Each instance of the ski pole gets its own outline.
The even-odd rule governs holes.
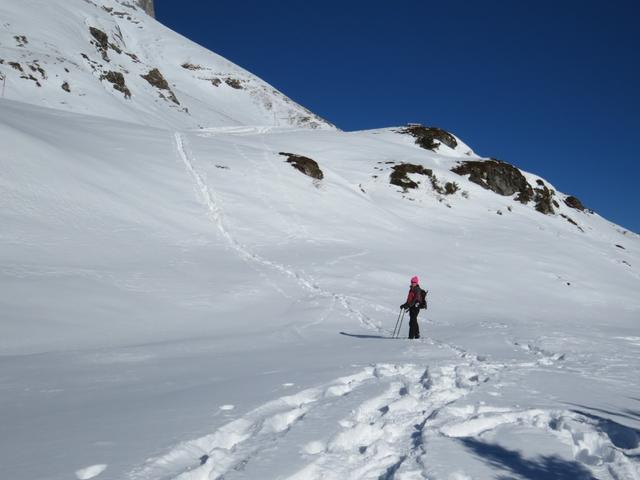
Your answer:
[[[402,311],[403,309],[401,308],[392,334],[392,338],[395,338],[396,334],[396,330],[397,330],[401,315],[402,315]]]
[[[406,311],[406,310],[403,309],[402,315],[400,321],[400,325],[397,332],[396,338],[398,338],[401,332],[402,325],[403,321]]]

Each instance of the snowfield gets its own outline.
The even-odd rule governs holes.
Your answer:
[[[482,160],[465,143],[425,150],[399,128],[349,132],[265,119],[263,110],[238,100],[243,117],[223,122],[217,97],[199,99],[206,111],[195,124],[161,108],[143,119],[122,100],[94,100],[88,116],[79,106],[39,105],[25,97],[0,99],[0,410],[0,477],[14,480],[113,479],[143,480],[282,479],[573,479],[640,479],[640,269],[640,238],[594,213],[571,208],[549,181],[524,171],[528,183],[554,189],[555,213],[546,216],[511,196],[501,196],[450,170],[461,161]],[[412,275],[429,291],[429,309],[420,313],[421,340],[407,341],[407,317],[397,340],[391,336]],[[157,33],[159,40],[148,48],[148,58],[196,48],[173,33]],[[402,163],[425,167],[432,175],[408,174],[419,187],[404,189],[389,182],[394,169]],[[74,2],[76,16],[106,15],[117,1]],[[284,152],[315,160],[324,177],[315,180],[292,166]],[[24,18],[44,2],[0,3],[3,18]],[[43,35],[62,20],[37,13]],[[460,189],[451,194],[439,193],[434,186],[455,182]],[[149,17],[139,21],[156,32],[167,31]],[[129,45],[137,37],[123,31]]]

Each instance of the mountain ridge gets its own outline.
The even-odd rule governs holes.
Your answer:
[[[88,0],[52,0],[40,9],[37,1],[27,0],[22,5],[0,4],[0,12],[4,20],[0,30],[0,74],[4,80],[4,98],[84,113],[92,113],[139,123],[188,128],[203,126],[257,124],[317,128],[335,128],[266,83],[238,66],[171,31],[127,1],[105,0],[99,3]]]

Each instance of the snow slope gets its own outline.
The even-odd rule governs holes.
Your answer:
[[[0,463],[6,478],[68,478],[101,471],[97,478],[361,478],[393,475],[397,478],[492,478],[501,471],[524,477],[557,478],[638,478],[638,284],[638,238],[595,215],[572,213],[585,232],[557,216],[547,216],[448,172],[457,158],[424,150],[393,129],[352,133],[248,127],[181,131],[157,129],[3,101],[0,140],[11,148],[3,155],[1,265],[3,431]],[[406,291],[406,279],[420,273],[432,299],[430,309],[421,316],[423,341],[388,340]],[[388,182],[388,162],[401,160],[430,167],[439,179],[455,179],[463,189],[452,196],[437,195],[427,181],[408,194]],[[313,181],[287,164],[281,150],[317,159],[325,178]]]
[[[294,102],[266,83],[243,69],[166,28],[130,2],[113,0],[25,0],[20,2],[1,0],[0,5],[0,86],[5,77],[4,98],[64,110],[101,116],[149,125],[189,128],[201,125],[278,125],[317,128],[334,128],[328,123]],[[151,83],[142,78],[157,68],[167,84]],[[108,73],[122,75],[123,85],[117,90]]]
[[[464,160],[480,160],[465,143],[425,150],[399,128],[346,133],[330,128],[300,128],[294,103],[282,103],[294,115],[285,122],[274,121],[247,88],[219,99],[201,98],[191,69],[163,70],[185,76],[173,91],[180,101],[191,95],[190,115],[202,108],[197,122],[131,76],[132,103],[78,65],[79,78],[94,93],[60,106],[52,83],[0,101],[0,329],[0,478],[21,479],[346,479],[640,479],[640,387],[637,380],[640,348],[640,239],[597,215],[570,208],[556,190],[554,214],[545,215],[509,196],[501,196],[450,170]],[[0,3],[2,18],[15,27],[28,11],[44,27],[39,35],[26,31],[30,43],[59,48],[65,59],[86,36],[89,11],[105,30],[126,21],[88,2],[34,2]],[[179,65],[185,52],[200,49],[181,39],[173,55],[168,45],[178,37],[133,10],[130,31],[121,26],[127,44],[147,45],[144,71],[160,57]],[[421,340],[391,339],[410,279],[416,273],[430,293],[430,309],[420,314]],[[432,175],[408,174],[419,188],[406,190],[389,182],[393,170],[403,163],[430,169]],[[314,180],[292,167],[283,152],[315,159],[324,176]],[[198,65],[222,60],[204,52],[185,60]],[[528,183],[556,189],[547,181],[525,171]],[[435,188],[454,181],[460,189],[448,196]],[[230,120],[220,113],[233,111],[240,115]],[[265,84],[248,75],[255,89]]]

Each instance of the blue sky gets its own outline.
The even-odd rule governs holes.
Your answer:
[[[638,144],[640,125],[640,27],[640,2],[548,1],[525,2],[504,0],[427,2],[423,1],[253,1],[182,2],[155,0],[157,20],[264,79],[287,95],[346,131],[402,125],[412,121],[440,127],[458,135],[480,155],[495,157],[542,176],[561,191],[578,196],[585,205],[626,228],[640,233],[640,201],[636,186],[640,179],[640,159]]]

